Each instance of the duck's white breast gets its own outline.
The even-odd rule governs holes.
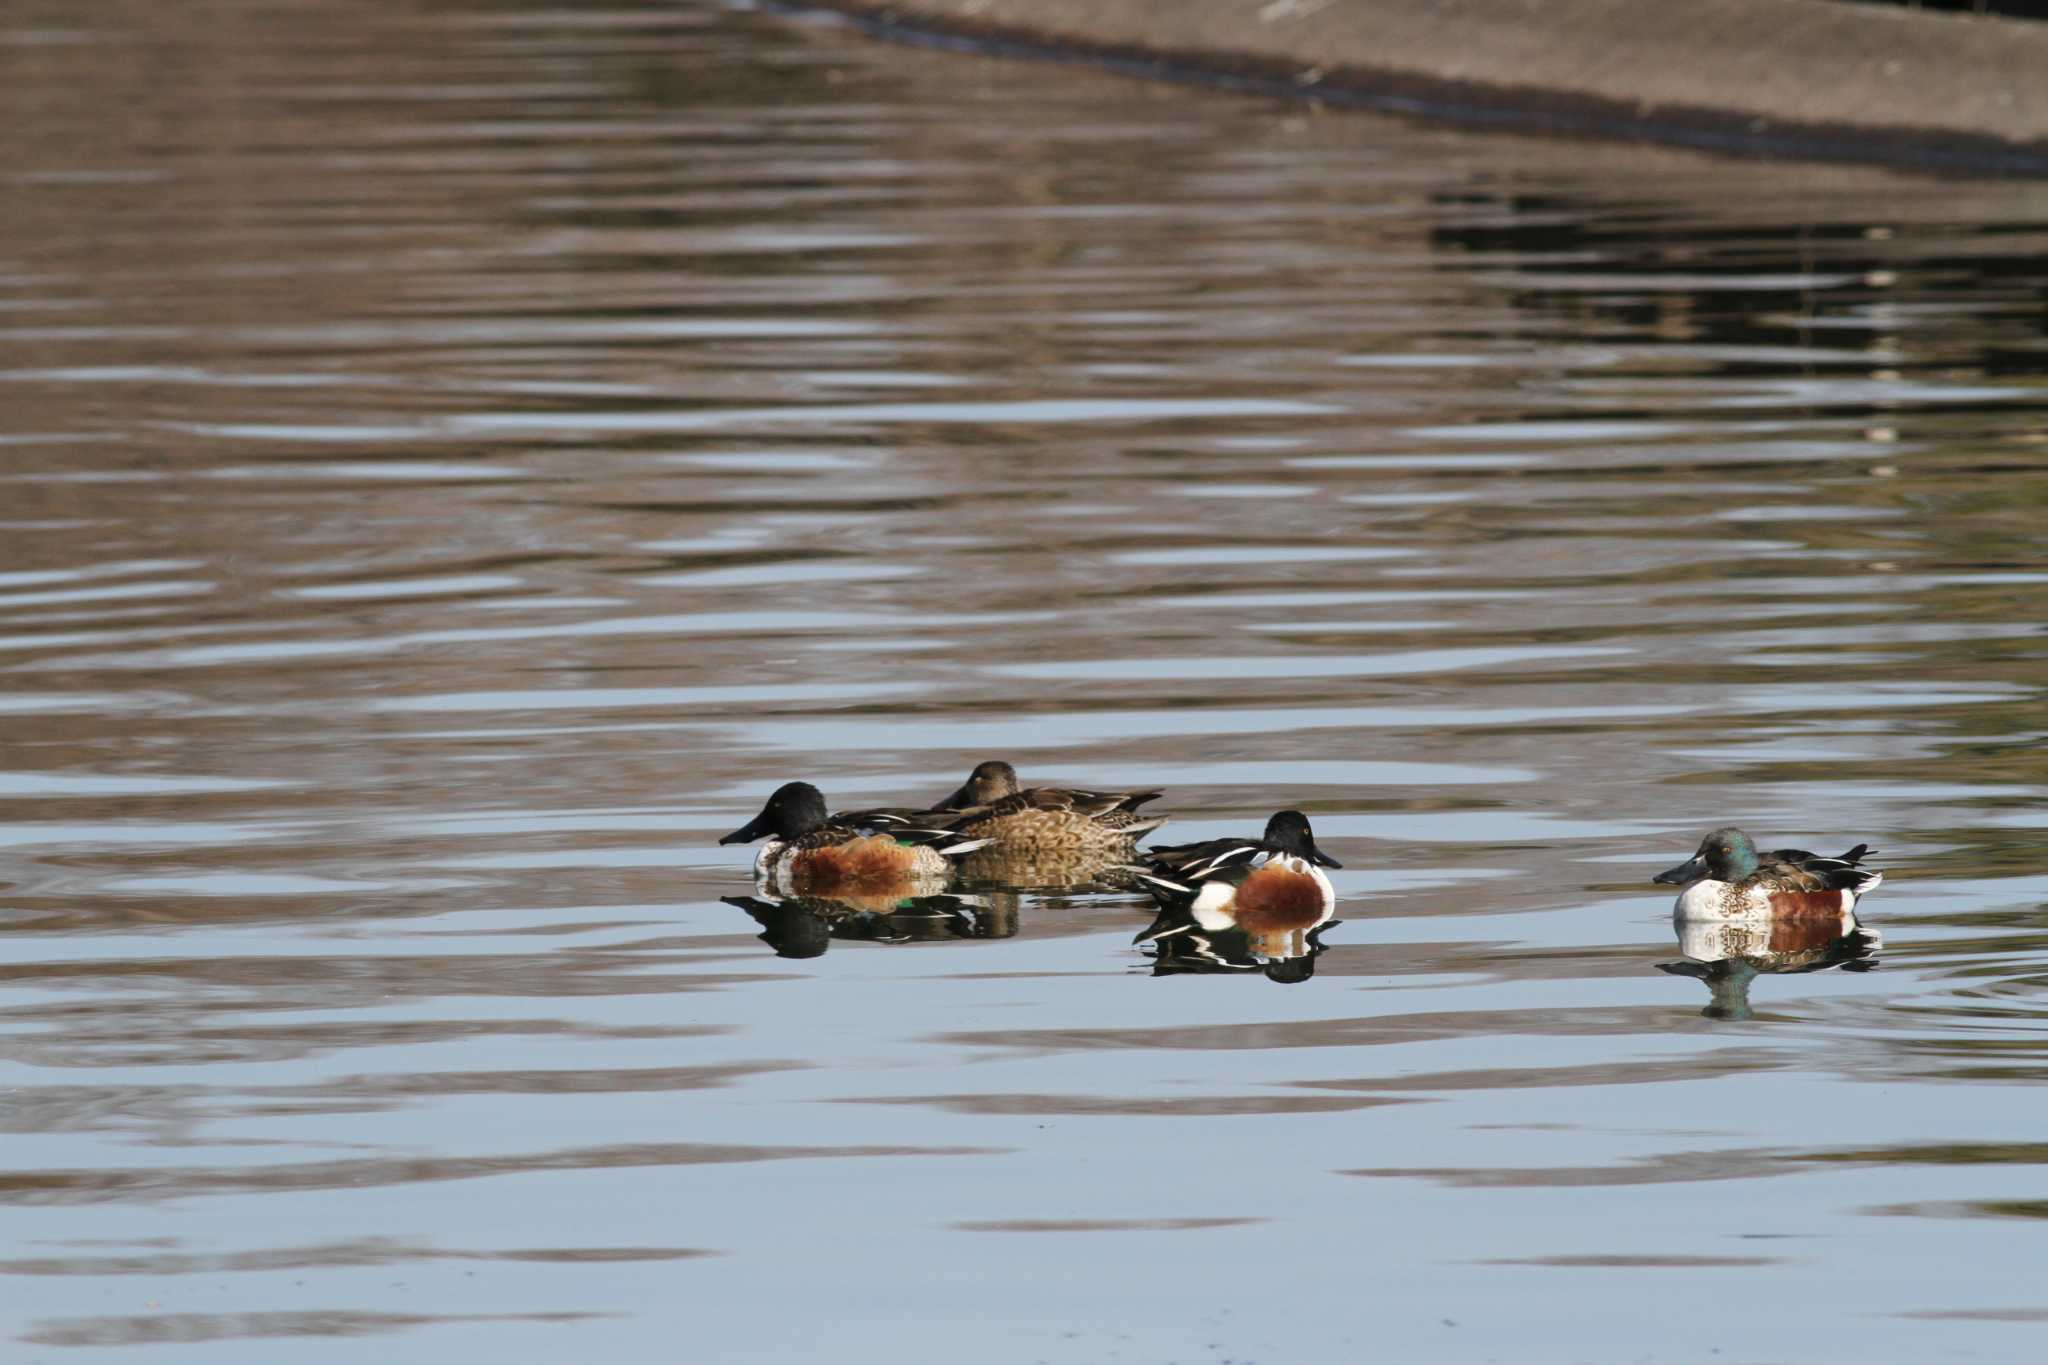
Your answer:
[[[1233,884],[1219,880],[1203,882],[1189,909],[1190,915],[1200,927],[1213,932],[1229,928],[1236,922],[1228,909],[1235,896],[1236,888]]]
[[[1711,879],[1704,879],[1689,884],[1682,890],[1675,903],[1675,912],[1682,916],[1700,918],[1726,918],[1768,915],[1771,909],[1768,895],[1755,886],[1745,888]]]

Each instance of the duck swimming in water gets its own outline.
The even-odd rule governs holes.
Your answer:
[[[1147,849],[1136,875],[1162,909],[1184,915],[1189,924],[1212,932],[1234,927],[1255,938],[1301,934],[1331,919],[1336,903],[1335,890],[1321,869],[1342,867],[1316,846],[1308,818],[1297,810],[1282,810],[1270,818],[1260,839],[1226,838],[1175,846],[1154,846]]]
[[[964,784],[935,805],[934,811],[957,811],[966,816],[959,826],[963,833],[989,839],[996,848],[1072,851],[1120,848],[1168,823],[1168,816],[1140,814],[1138,807],[1163,795],[1159,789],[1104,791],[1050,787],[1022,787],[1013,766],[997,759],[978,764]]]
[[[1674,909],[1685,916],[1838,915],[1853,909],[1858,898],[1879,887],[1884,873],[1861,865],[1873,850],[1861,843],[1834,859],[1792,848],[1760,853],[1749,835],[1735,827],[1724,827],[1707,834],[1691,859],[1652,878],[1655,883],[1682,885]]]
[[[754,864],[757,875],[772,884],[786,884],[802,894],[823,895],[859,890],[885,892],[901,885],[909,895],[919,882],[942,881],[951,874],[955,860],[989,842],[960,833],[958,815],[908,824],[881,813],[829,813],[821,792],[809,783],[791,782],[776,790],[755,819],[719,840],[720,844],[748,843],[767,836]]]

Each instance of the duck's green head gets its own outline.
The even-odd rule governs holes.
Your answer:
[[[1692,859],[1657,875],[1652,881],[1659,883],[1686,884],[1707,878],[1726,883],[1738,882],[1754,873],[1759,865],[1759,856],[1751,838],[1741,830],[1733,827],[1722,827],[1706,835]]]
[[[1261,842],[1268,850],[1301,858],[1313,864],[1331,868],[1341,868],[1341,863],[1325,854],[1316,846],[1309,821],[1303,813],[1293,810],[1283,810],[1270,817]]]

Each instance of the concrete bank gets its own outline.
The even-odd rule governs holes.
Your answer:
[[[1502,127],[1643,139],[1740,153],[1894,163],[1948,171],[2048,175],[2048,23],[1817,0],[796,0],[788,8],[835,10],[883,37],[956,41],[995,55],[1088,60],[1137,74],[1318,98],[1325,102]]]

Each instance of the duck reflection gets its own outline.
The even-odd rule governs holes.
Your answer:
[[[960,885],[969,889],[1044,892],[1128,891],[1138,888],[1137,869],[1130,864],[1129,849],[1088,849],[1014,848],[992,845],[966,855],[957,866]]]
[[[723,902],[745,911],[763,928],[759,936],[780,957],[797,959],[821,956],[835,939],[895,943],[956,938],[1008,938],[1018,933],[1017,897],[992,895],[937,894],[933,895],[828,897],[816,896],[726,896]]]
[[[1326,918],[1309,927],[1254,931],[1236,923],[1207,928],[1184,908],[1162,908],[1151,925],[1133,940],[1150,957],[1153,976],[1195,973],[1242,973],[1257,972],[1280,984],[1297,984],[1313,977],[1316,959],[1327,949],[1320,935],[1342,921]]]
[[[1874,954],[1883,945],[1879,931],[1862,925],[1852,910],[1836,914],[1745,918],[1674,917],[1679,949],[1687,961],[1657,965],[1662,972],[1692,977],[1707,984],[1711,999],[1701,1013],[1707,1018],[1741,1020],[1755,1017],[1749,998],[1750,985],[1759,974],[1796,974],[1838,968],[1856,973],[1872,970],[1879,964]]]

